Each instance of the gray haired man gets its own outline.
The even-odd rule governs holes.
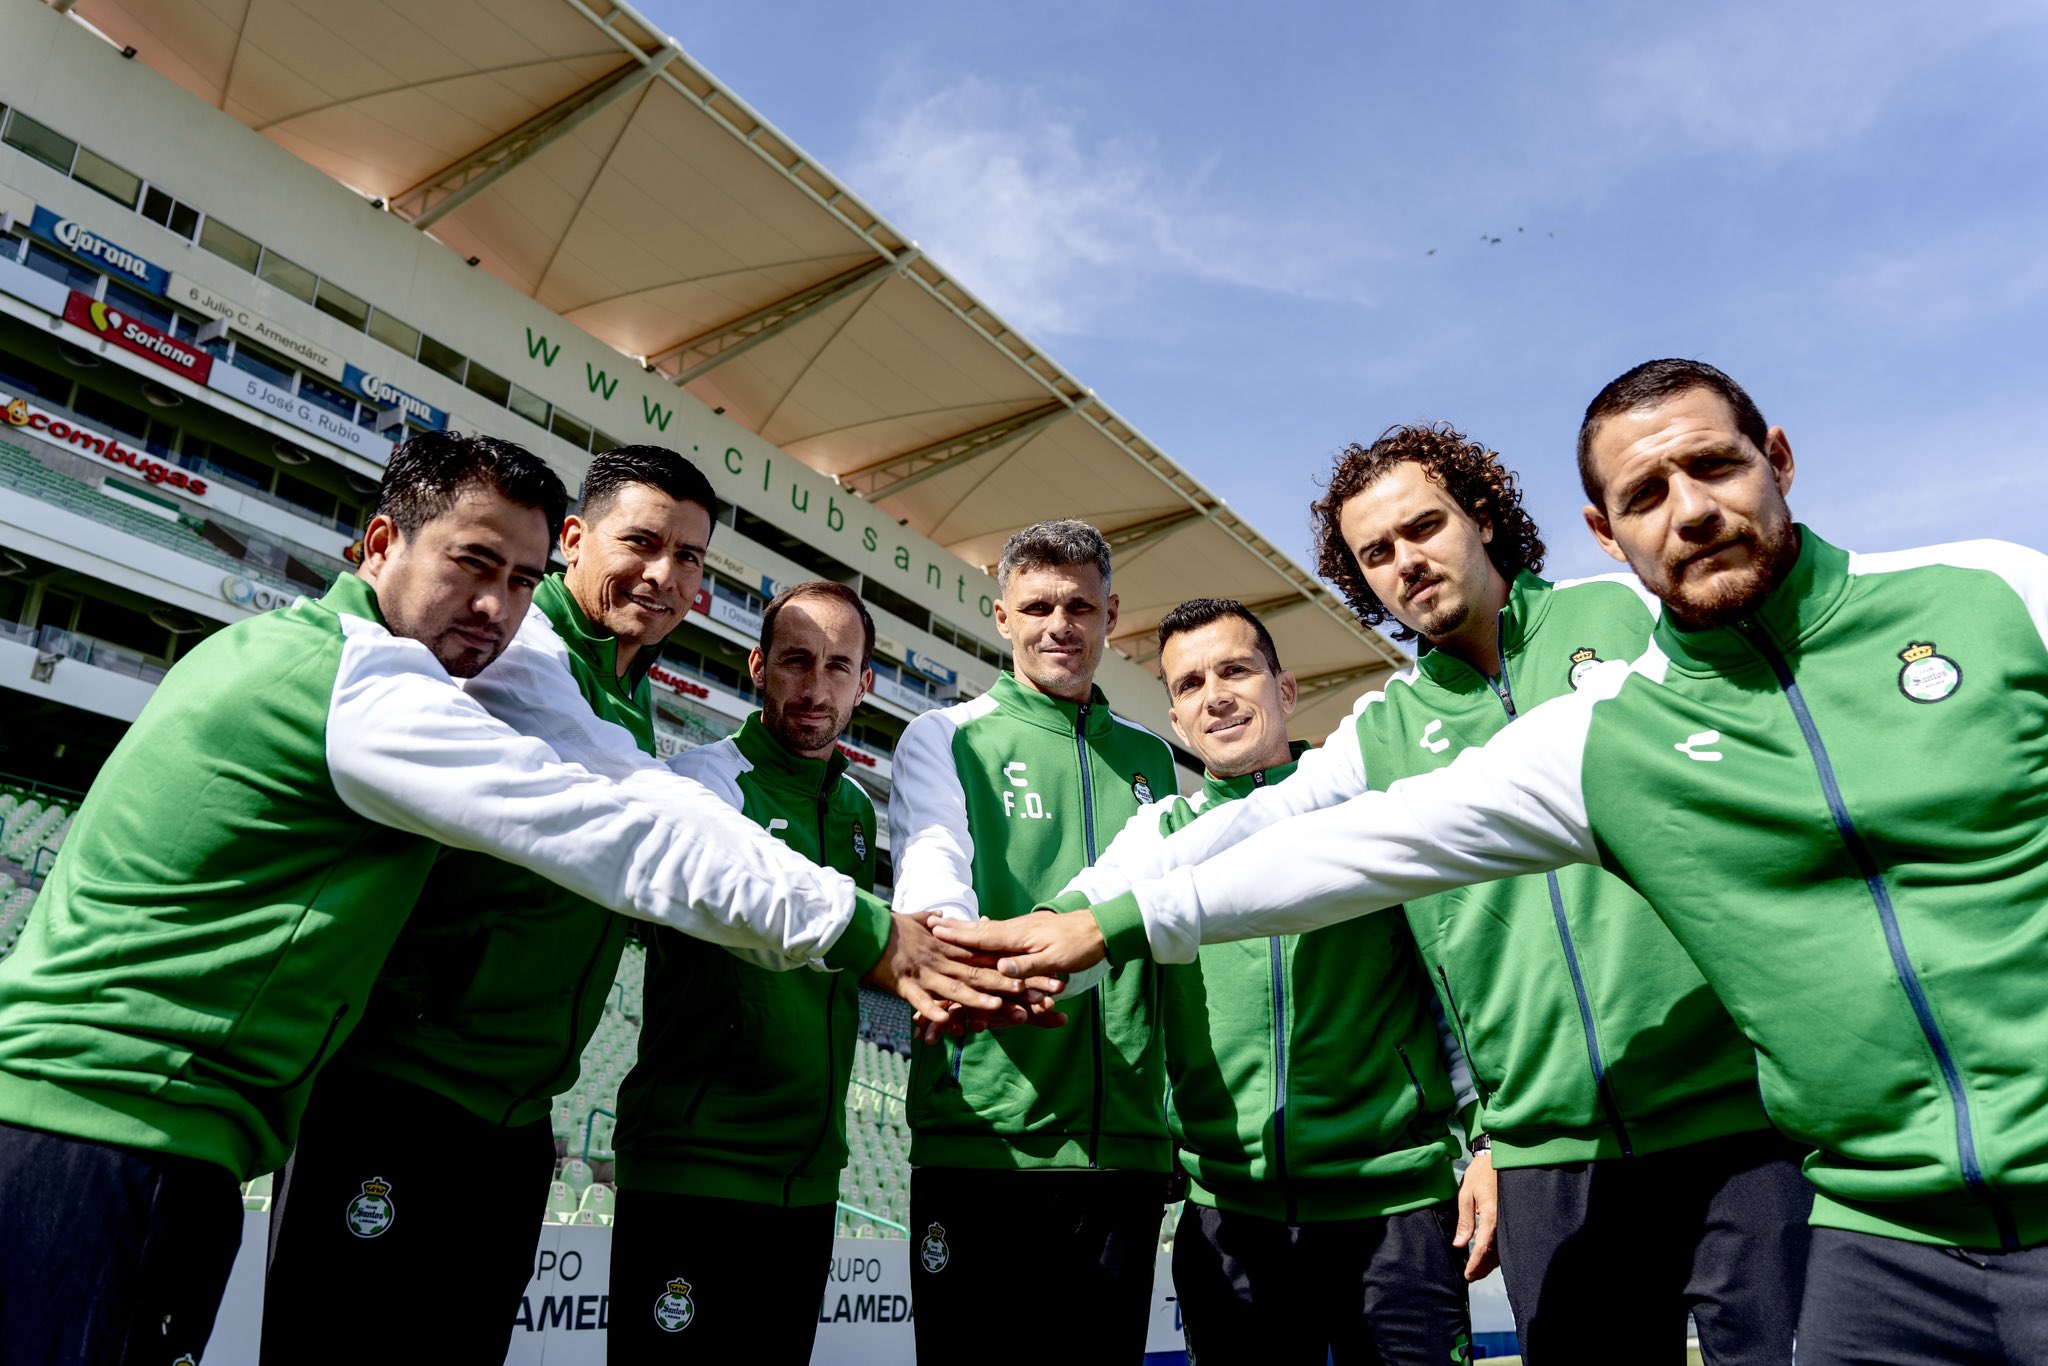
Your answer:
[[[910,1080],[912,1281],[919,1359],[939,1362],[986,1335],[991,1307],[1057,1286],[1064,1320],[1087,1327],[1091,1359],[1137,1361],[1143,1354],[1157,1238],[1171,1162],[1163,1111],[1163,1059],[1155,1021],[1156,969],[1141,963],[1068,1005],[1069,1027],[974,1035],[917,1051]],[[897,911],[968,920],[1024,915],[1090,864],[1140,806],[1175,790],[1171,752],[1159,736],[1113,715],[1093,681],[1117,618],[1108,544],[1094,527],[1066,519],[1037,524],[1013,535],[1001,555],[996,623],[1012,649],[1012,665],[985,696],[919,716],[906,730],[896,752],[890,813]],[[1033,1223],[1028,1251],[1018,1245],[1020,1212]]]

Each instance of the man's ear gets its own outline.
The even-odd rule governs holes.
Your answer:
[[[380,514],[371,519],[362,539],[363,554],[358,573],[373,584],[384,570],[400,537],[394,521],[388,515]]]
[[[748,668],[749,675],[756,689],[765,690],[765,656],[758,645],[749,651]]]
[[[1602,508],[1590,504],[1583,506],[1582,515],[1589,530],[1600,547],[1613,559],[1626,563],[1626,556],[1612,535],[1607,516]]]
[[[1298,694],[1298,686],[1296,678],[1290,671],[1282,670],[1277,677],[1281,701],[1281,714],[1283,718],[1291,715],[1296,706]]]
[[[1108,595],[1106,606],[1106,622],[1105,637],[1114,635],[1118,619],[1120,598],[1115,592]]]
[[[1780,497],[1788,495],[1794,481],[1795,471],[1795,461],[1789,440],[1782,428],[1774,426],[1768,429],[1764,454],[1772,469]]]
[[[560,547],[565,563],[572,568],[576,565],[580,551],[580,545],[586,529],[581,517],[573,513],[564,518],[559,539]]]

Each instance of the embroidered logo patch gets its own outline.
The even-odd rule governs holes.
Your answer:
[[[395,1205],[390,1196],[392,1185],[379,1177],[374,1177],[361,1184],[360,1193],[350,1200],[345,1212],[346,1225],[352,1234],[360,1238],[375,1238],[387,1231],[395,1220]]]
[[[867,846],[862,825],[859,821],[852,821],[852,846],[857,860],[864,863],[867,859]]]
[[[1898,654],[1903,664],[1897,680],[1899,689],[1907,698],[1918,703],[1934,703],[1946,699],[1958,689],[1962,680],[1962,671],[1956,661],[1937,653],[1934,642],[1912,642]]]
[[[680,1277],[667,1282],[664,1293],[657,1298],[653,1310],[655,1321],[662,1331],[672,1333],[683,1331],[694,1320],[695,1306],[690,1294],[691,1286]]]
[[[929,1226],[927,1236],[922,1240],[919,1253],[920,1263],[927,1272],[935,1274],[943,1270],[950,1260],[950,1250],[946,1240],[944,1227],[936,1222]]]
[[[1592,647],[1581,647],[1570,654],[1569,684],[1575,691],[1581,687],[1585,678],[1601,661]]]
[[[1142,804],[1151,804],[1154,799],[1153,793],[1145,776],[1141,771],[1133,774],[1132,789],[1134,797]]]

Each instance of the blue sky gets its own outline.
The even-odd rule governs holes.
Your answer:
[[[1583,404],[1613,374],[1654,355],[1698,355],[1730,371],[1789,434],[1800,463],[1793,510],[1833,541],[1869,551],[1989,534],[2048,549],[2048,8],[2037,4],[1457,4],[875,3],[706,6],[642,0],[689,51],[1288,552],[1307,562],[1305,507],[1334,450],[1396,422],[1447,419],[1502,452],[1521,473],[1558,577],[1612,569],[1583,530],[1571,448]]]

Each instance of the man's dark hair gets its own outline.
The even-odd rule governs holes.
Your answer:
[[[388,516],[401,536],[411,536],[428,523],[447,513],[466,488],[481,486],[504,497],[516,505],[541,509],[547,521],[550,544],[558,537],[569,499],[563,482],[542,459],[516,443],[482,435],[463,435],[452,432],[419,432],[399,444],[388,462],[372,515]]]
[[[1702,361],[1668,358],[1641,363],[1608,383],[1588,405],[1577,438],[1577,461],[1583,489],[1589,502],[1604,509],[1604,493],[1592,465],[1592,444],[1598,426],[1611,417],[1656,404],[1693,389],[1704,388],[1718,395],[1730,406],[1741,434],[1763,453],[1768,443],[1768,425],[1756,404],[1741,386],[1719,369]]]
[[[863,647],[859,663],[861,668],[869,667],[872,660],[876,630],[872,616],[856,592],[846,585],[834,581],[821,579],[802,582],[782,590],[769,603],[763,611],[759,639],[759,647],[764,657],[771,656],[775,624],[783,608],[799,598],[825,598],[835,600],[853,609],[861,622],[863,631]]]
[[[1277,675],[1282,671],[1275,643],[1269,631],[1260,619],[1239,601],[1232,599],[1198,598],[1181,602],[1163,617],[1157,627],[1157,639],[1162,661],[1165,644],[1175,635],[1194,631],[1226,618],[1235,618],[1248,624],[1252,629],[1258,649],[1272,674]],[[1163,679],[1170,690],[1172,681]]]
[[[601,453],[592,460],[582,487],[578,515],[590,524],[603,518],[624,488],[635,484],[651,486],[676,501],[700,505],[715,522],[718,514],[718,500],[709,480],[693,463],[671,449],[653,445],[626,445]]]
[[[1501,463],[1499,455],[1445,423],[1391,426],[1368,448],[1353,443],[1338,452],[1322,498],[1311,506],[1311,528],[1318,574],[1337,590],[1357,618],[1367,627],[1393,621],[1392,635],[1400,641],[1413,640],[1417,633],[1399,624],[1369,585],[1341,529],[1342,507],[1401,462],[1413,461],[1470,516],[1492,527],[1493,536],[1486,548],[1494,567],[1510,582],[1523,570],[1540,571],[1546,551],[1533,519],[1524,511],[1518,477]]]

